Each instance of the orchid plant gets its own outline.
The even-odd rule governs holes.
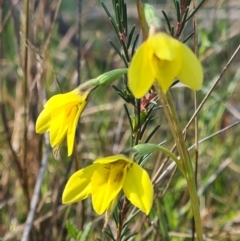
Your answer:
[[[112,16],[103,2],[101,2],[117,34],[121,47],[121,51],[114,43],[110,42],[123,61],[126,68],[114,70],[105,73],[95,79],[87,81],[68,93],[55,95],[48,100],[38,118],[36,125],[36,133],[49,132],[50,144],[53,148],[55,156],[59,156],[59,149],[67,138],[67,152],[69,157],[73,154],[75,139],[75,135],[79,119],[92,95],[97,94],[97,90],[111,84],[121,77],[124,83],[124,89],[113,86],[121,98],[133,107],[133,115],[131,116],[127,107],[125,107],[132,133],[130,137],[132,146],[126,146],[126,150],[106,157],[99,157],[90,165],[80,169],[71,175],[63,192],[62,201],[65,205],[81,201],[91,196],[93,208],[97,215],[105,214],[105,227],[107,226],[112,214],[117,208],[119,217],[115,219],[117,230],[105,233],[113,240],[130,240],[131,235],[126,236],[129,230],[124,229],[124,223],[128,225],[131,221],[128,210],[133,205],[146,215],[149,215],[154,204],[154,185],[150,177],[150,172],[146,170],[144,164],[152,161],[150,155],[155,151],[161,151],[173,160],[179,168],[186,180],[188,186],[198,240],[203,240],[198,201],[192,163],[180,127],[178,119],[170,93],[171,87],[177,80],[193,90],[199,90],[203,82],[203,69],[197,57],[189,47],[179,39],[179,29],[175,37],[172,32],[167,33],[160,29],[161,25],[159,17],[150,5],[142,5],[140,1],[136,1],[142,34],[144,39],[142,43],[137,47],[138,36],[133,42],[134,27],[129,35],[127,31],[126,4],[122,1],[113,1],[116,18]],[[158,144],[141,144],[142,137],[152,117],[152,111],[156,110],[163,108],[178,150],[179,157],[169,150]],[[187,16],[181,20],[182,28],[186,23]],[[191,1],[186,4],[182,0],[188,9]],[[151,135],[155,134],[160,125],[159,125]],[[132,150],[127,151],[128,147]]]

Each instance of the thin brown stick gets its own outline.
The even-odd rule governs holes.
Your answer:
[[[27,205],[27,206],[29,210],[30,204],[30,197],[28,188],[27,171],[27,166],[26,162],[27,158],[27,149],[28,143],[27,143],[28,123],[28,73],[28,48],[27,41],[29,38],[29,0],[25,0],[25,40],[24,61],[24,72],[23,93],[23,102],[24,106],[23,121],[23,156],[22,154],[23,171],[24,175],[23,176],[23,180],[25,188]]]
[[[77,20],[78,26],[77,37],[78,41],[77,50],[77,71],[78,73],[77,86],[80,85],[81,81],[81,56],[82,58],[81,53],[81,22],[82,6],[82,0],[78,0],[78,15]]]
[[[46,54],[46,53],[48,49],[50,42],[53,31],[53,28],[55,24],[58,14],[62,0],[58,0],[58,2],[57,2],[55,11],[53,21],[51,24],[47,37],[45,41],[45,44],[43,48],[43,52],[42,55],[44,59]]]
[[[124,221],[126,217],[127,208],[129,203],[125,197],[124,199],[124,203],[123,201],[122,209],[121,209],[119,217],[120,217],[119,222],[119,227],[118,225],[117,230],[116,241],[121,241],[121,235],[123,227]]]
[[[77,86],[79,86],[81,82],[81,39],[81,24],[82,4],[82,0],[78,0],[78,8],[77,23],[78,27],[77,36],[78,41],[77,46],[77,71],[78,75],[77,82]],[[80,136],[80,121],[79,121],[75,136],[74,155],[74,159],[75,163],[76,171],[80,168],[79,166],[78,159],[79,161],[77,150],[77,145],[81,137]],[[83,230],[84,228],[86,217],[85,205],[85,201],[84,200],[80,202],[80,204],[81,214],[79,218],[79,226],[80,230]]]
[[[39,199],[41,188],[42,183],[43,181],[43,177],[47,166],[49,151],[50,153],[50,148],[47,144],[45,153],[43,155],[41,162],[41,167],[39,171],[35,186],[33,195],[31,200],[30,209],[25,225],[24,231],[22,236],[21,241],[27,241],[29,238],[30,232],[33,225],[33,222],[35,214]],[[48,137],[44,138],[47,139],[48,139]]]

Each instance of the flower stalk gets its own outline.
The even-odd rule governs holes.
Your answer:
[[[179,152],[180,158],[182,165],[182,170],[186,179],[190,197],[195,223],[196,232],[198,241],[203,241],[203,236],[199,206],[195,180],[194,175],[193,169],[190,157],[184,139],[179,123],[178,116],[175,109],[170,92],[167,92],[165,95],[158,86],[157,90],[159,98],[163,107],[164,112],[167,118],[168,123],[175,140],[178,152]]]

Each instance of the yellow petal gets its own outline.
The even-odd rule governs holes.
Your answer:
[[[162,60],[172,61],[176,58],[179,53],[181,46],[180,47],[180,42],[175,39],[167,34],[161,32],[157,34],[148,38],[147,42],[148,42],[152,49],[152,50],[157,57]]]
[[[120,154],[116,155],[115,155],[107,157],[99,158],[94,161],[94,163],[106,164],[115,162],[121,160],[123,160],[129,163],[133,163],[133,161],[125,156],[126,155]]]
[[[128,199],[133,205],[137,207],[143,212],[147,214],[149,213],[152,206],[153,198],[153,187],[150,179],[146,171],[141,167],[135,163],[133,163],[131,167],[128,171],[123,185],[123,190],[125,194]]]
[[[70,103],[74,104],[74,103],[76,104],[83,101],[84,99],[81,95],[80,97],[79,91],[76,89],[73,90],[73,91],[63,94],[59,94],[55,95],[48,100],[44,106],[44,108],[52,109],[56,109],[60,107],[64,106]]]
[[[57,108],[59,109],[55,110],[52,111],[50,129],[49,128],[50,136],[50,143],[52,147],[53,147],[58,144],[59,145],[62,143],[66,135],[68,126],[66,125],[65,120],[66,112],[64,108]]]
[[[122,188],[123,182],[125,178],[126,174],[126,170],[127,166],[124,162],[122,162],[115,164],[101,165],[94,173],[91,181],[92,187],[92,201],[93,207],[95,211],[98,215],[100,215],[107,210],[109,210],[113,200],[116,198]]]
[[[182,65],[181,69],[177,75],[181,82],[188,86],[190,88],[194,90],[196,90],[200,89],[201,86],[203,81],[203,70],[201,64],[195,55],[186,45],[182,44],[181,43],[182,57],[183,55]]]
[[[91,178],[94,172],[98,167],[100,165],[96,164],[94,164],[89,166],[74,173],[70,178],[67,183],[63,192],[62,199],[62,201],[64,204],[77,202],[86,198],[90,195],[91,189]]]
[[[40,114],[37,119],[36,124],[36,132],[39,133],[43,133],[47,131],[50,127],[51,115],[51,111],[50,111],[46,109],[44,109]]]
[[[136,98],[140,98],[144,96],[151,87],[153,84],[155,78],[154,74],[151,69],[150,60],[153,53],[148,43],[144,42],[139,48],[134,55],[131,63],[128,70],[128,78],[129,88],[133,94]]]
[[[79,118],[82,112],[85,108],[87,103],[85,100],[84,102],[77,106],[73,108],[69,117],[69,126],[67,136],[68,155],[69,157],[72,153],[74,144],[76,130]]]
[[[172,61],[163,60],[159,60],[155,55],[153,59],[151,62],[153,71],[155,72],[155,74],[157,81],[161,88],[164,93],[166,93],[174,81],[174,80],[179,72],[179,70],[181,66],[181,58],[178,58]]]
[[[150,62],[152,70],[155,74],[155,76],[163,92],[166,93],[174,81],[182,66],[182,58],[181,43],[164,33],[161,33],[149,38],[148,42],[151,46],[153,50],[154,54]]]

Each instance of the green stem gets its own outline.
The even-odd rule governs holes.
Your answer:
[[[159,147],[157,148],[165,154],[168,155],[171,159],[175,161],[177,165],[184,175],[184,172],[182,168],[182,164],[178,159],[172,152],[165,148],[161,146],[157,146]]]
[[[141,0],[136,0],[136,4],[137,8],[138,16],[139,21],[142,32],[143,37],[143,41],[145,41],[148,37],[148,29],[146,20],[144,15],[143,6],[141,2]]]
[[[139,144],[133,147],[136,151],[137,149],[138,155],[136,155],[134,159],[137,160],[144,156],[145,155],[151,154],[154,151],[158,150],[162,152],[168,156],[174,161],[175,161],[177,165],[184,175],[184,173],[182,168],[182,164],[174,154],[166,148],[163,148],[165,147],[154,144],[149,143],[145,143],[143,144]]]
[[[182,132],[180,128],[178,117],[173,103],[172,98],[169,92],[166,94],[162,93],[161,89],[158,86],[157,90],[159,90],[158,93],[159,98],[161,102],[169,124],[170,128],[175,140],[182,164],[182,170],[184,173],[186,179],[189,192],[190,196],[193,213],[194,218],[195,222],[195,225],[197,236],[198,241],[202,241],[203,240],[203,236],[199,206],[197,193],[195,180],[193,170],[192,164],[190,158],[184,139]]]

